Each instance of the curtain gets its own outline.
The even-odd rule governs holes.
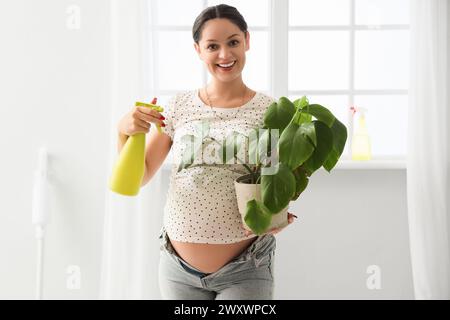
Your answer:
[[[161,169],[141,191],[138,196],[132,197],[118,195],[106,188],[103,239],[103,249],[100,282],[100,299],[159,299],[159,291],[157,283],[157,266],[159,259],[158,232],[160,228],[162,219],[162,174]],[[123,115],[130,111],[137,100],[150,102],[154,95],[152,79],[147,76],[149,67],[151,67],[151,29],[147,26],[148,22],[149,2],[142,0],[132,0],[126,1],[112,0],[110,9],[111,33],[110,59],[111,63],[111,127],[110,162],[107,169],[108,178],[118,157],[117,148],[117,123]]]
[[[450,143],[447,128],[449,122],[448,78],[448,5],[447,0],[411,0],[411,58],[410,107],[408,125],[407,195],[410,247],[415,299],[450,299],[449,201],[449,158],[448,147]]]

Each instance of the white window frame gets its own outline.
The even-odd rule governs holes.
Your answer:
[[[153,24],[153,21],[156,21],[157,10],[155,5],[150,0],[146,10],[150,12],[147,25],[151,33],[146,35],[151,48],[155,48],[158,41],[159,33],[162,31],[177,31],[192,32],[192,26],[173,26],[167,25],[161,26]],[[153,72],[151,80],[153,92],[158,95],[164,95],[169,96],[177,93],[177,90],[168,90],[160,89],[157,79],[157,75]],[[272,21],[269,17],[269,26],[266,27],[262,26],[249,26],[249,31],[265,31],[269,32],[269,43],[271,43],[271,29]],[[159,59],[157,50],[152,50],[152,61],[150,62],[151,66],[158,65]],[[205,87],[207,83],[208,77],[208,72],[206,68],[202,68],[202,83]],[[203,0],[203,9],[208,5],[208,0]],[[274,93],[271,89],[273,83],[269,81],[269,92]],[[267,1],[270,10],[273,2],[272,0]],[[270,73],[269,78],[270,80]]]
[[[355,50],[355,32],[362,30],[410,30],[409,24],[384,25],[356,25],[355,0],[350,0],[350,10],[349,25],[325,25],[303,26],[289,26],[289,0],[268,0],[269,10],[269,27],[249,27],[249,31],[269,31],[269,92],[274,97],[301,95],[344,95],[348,97],[348,106],[354,105],[354,97],[358,95],[409,95],[408,90],[383,89],[377,90],[355,90],[354,80],[355,60],[354,54]],[[349,47],[349,80],[348,89],[342,90],[289,90],[288,85],[289,31],[319,31],[317,30],[336,31],[348,31],[350,36]],[[191,31],[191,26],[162,26],[154,25],[157,13],[150,0],[150,14],[147,28],[152,31],[149,39],[150,47],[154,49],[160,31]],[[374,158],[375,168],[405,168],[406,155],[400,158],[392,156],[384,158],[378,157]],[[157,73],[153,72],[149,81],[153,94],[169,96],[175,94],[177,90],[165,90],[158,88]],[[349,111],[346,125],[348,130],[348,154],[343,154],[342,159],[351,159],[351,147],[353,131],[352,116]],[[152,66],[157,65],[159,58],[156,50],[152,50],[153,54],[149,67],[153,70]],[[207,70],[203,67],[202,74],[203,85],[207,84]],[[366,168],[372,167],[365,164],[357,167]],[[203,7],[207,6],[208,0],[203,0]],[[391,162],[392,166],[382,162],[387,160]],[[348,164],[344,164],[343,168],[349,168]]]
[[[383,89],[375,90],[359,90],[355,89],[354,71],[355,71],[355,32],[362,30],[410,30],[409,24],[383,25],[356,25],[355,4],[356,0],[350,0],[350,8],[349,25],[325,25],[303,26],[289,26],[289,0],[270,0],[272,4],[272,46],[272,94],[276,97],[282,96],[305,95],[344,95],[348,97],[348,106],[354,105],[354,97],[358,95],[404,95],[408,96],[408,90]],[[349,47],[349,80],[348,89],[342,90],[288,90],[288,45],[289,31],[320,31],[348,31],[350,36]],[[353,132],[352,116],[349,111],[346,125],[348,130],[348,135],[347,144],[349,145],[348,152],[344,157],[351,159],[351,148]],[[398,157],[390,156],[386,158],[374,157],[375,160],[390,160],[402,163],[401,162],[406,160],[406,155],[403,157]]]

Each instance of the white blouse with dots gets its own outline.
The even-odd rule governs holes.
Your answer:
[[[199,90],[192,90],[179,93],[171,98],[165,108],[166,127],[162,127],[163,132],[172,139],[172,167],[164,213],[163,225],[171,239],[185,242],[219,244],[232,243],[251,238],[256,235],[245,236],[240,214],[238,210],[234,185],[234,180],[241,175],[248,173],[242,165],[237,162],[224,164],[221,160],[219,149],[220,145],[230,133],[235,132],[248,136],[251,129],[263,127],[263,115],[274,99],[258,91],[252,99],[240,107],[230,108],[211,107],[204,104],[199,97]],[[192,165],[178,172],[178,166],[186,151],[192,153],[192,145],[202,151],[197,152]],[[238,154],[243,161],[248,163],[248,144],[244,143]],[[188,143],[195,140],[195,144]]]

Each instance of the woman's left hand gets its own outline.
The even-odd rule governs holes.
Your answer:
[[[284,226],[286,227],[278,228],[274,228],[270,230],[263,234],[275,234],[279,232],[285,228],[293,222],[294,222],[294,219],[298,217],[297,216],[293,214],[288,212],[288,225]],[[252,231],[249,231],[245,229],[244,231],[246,236],[248,236],[254,234]]]

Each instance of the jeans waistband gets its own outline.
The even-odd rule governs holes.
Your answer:
[[[180,258],[179,260],[182,267],[188,272],[194,275],[199,277],[203,277],[208,275],[211,273],[204,273],[192,268],[189,266]]]
[[[267,255],[276,248],[276,240],[274,234],[263,234],[265,235],[256,236],[256,239],[249,247],[236,257],[229,262],[244,261],[254,259],[256,264]],[[178,256],[178,255],[172,246],[168,237],[167,232],[163,226],[160,231],[159,237],[161,242],[161,249],[166,251],[171,254],[176,256],[180,261],[182,265],[187,271],[191,271],[199,274],[203,276],[208,274],[203,273],[198,270],[193,269],[184,263],[182,258]]]

